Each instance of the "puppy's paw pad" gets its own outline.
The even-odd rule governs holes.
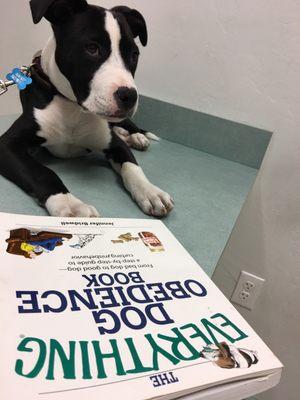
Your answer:
[[[94,217],[98,217],[100,216],[96,208],[90,205],[84,203],[71,194],[69,193],[65,194],[61,194],[53,195],[48,198],[45,205],[48,211],[51,216],[66,217],[84,217],[89,218]]]
[[[135,149],[140,150],[145,150],[149,147],[150,143],[150,142],[146,136],[144,134],[140,133],[133,133],[135,134],[131,134],[128,140],[128,142],[129,146]]]

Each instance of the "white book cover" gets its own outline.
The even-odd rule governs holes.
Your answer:
[[[0,294],[1,358],[0,363],[1,399],[44,400],[75,399],[138,400],[157,398],[169,399],[225,383],[266,375],[282,368],[281,363],[170,232],[162,222],[156,220],[120,219],[79,219],[25,216],[0,213]]]

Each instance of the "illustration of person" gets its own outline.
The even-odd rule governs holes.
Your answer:
[[[20,246],[20,249],[26,254],[24,254],[26,258],[30,258],[32,259],[37,257],[35,256],[41,255],[43,252],[43,250],[37,246],[32,245],[25,242],[22,242]]]
[[[48,251],[53,251],[56,247],[57,246],[62,244],[63,240],[61,237],[52,237],[54,238],[50,238],[41,240],[33,241],[29,241],[30,244],[35,246],[39,246],[42,250],[43,251],[50,252]]]
[[[24,256],[26,258],[33,258],[44,253],[48,253],[53,251],[57,246],[62,246],[64,241],[72,238],[72,235],[67,233],[50,232],[46,231],[37,232],[33,232],[29,229],[25,228],[20,228],[16,229],[10,230],[10,236],[6,241],[8,245],[6,250],[8,253],[20,256]]]

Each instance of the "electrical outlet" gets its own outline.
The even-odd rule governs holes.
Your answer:
[[[234,291],[231,298],[232,302],[248,309],[252,310],[258,297],[262,290],[263,285],[265,281],[264,279],[256,276],[245,271],[241,271],[239,278]]]
[[[248,291],[244,290],[242,290],[239,294],[239,298],[244,301],[248,299],[250,295],[250,293]]]
[[[253,289],[255,288],[255,283],[251,281],[246,281],[243,286],[244,286],[244,289],[249,292]]]

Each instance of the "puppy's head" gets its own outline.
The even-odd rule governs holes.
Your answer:
[[[59,73],[65,78],[72,89],[76,101],[89,111],[97,114],[110,121],[115,122],[131,116],[135,113],[138,103],[138,94],[134,79],[139,57],[139,50],[134,40],[138,36],[143,46],[147,45],[147,30],[145,21],[142,15],[137,11],[124,6],[116,7],[110,10],[87,4],[86,0],[31,0],[30,4],[34,23],[38,23],[44,16],[51,23],[54,33],[55,46],[53,48],[53,56]]]

